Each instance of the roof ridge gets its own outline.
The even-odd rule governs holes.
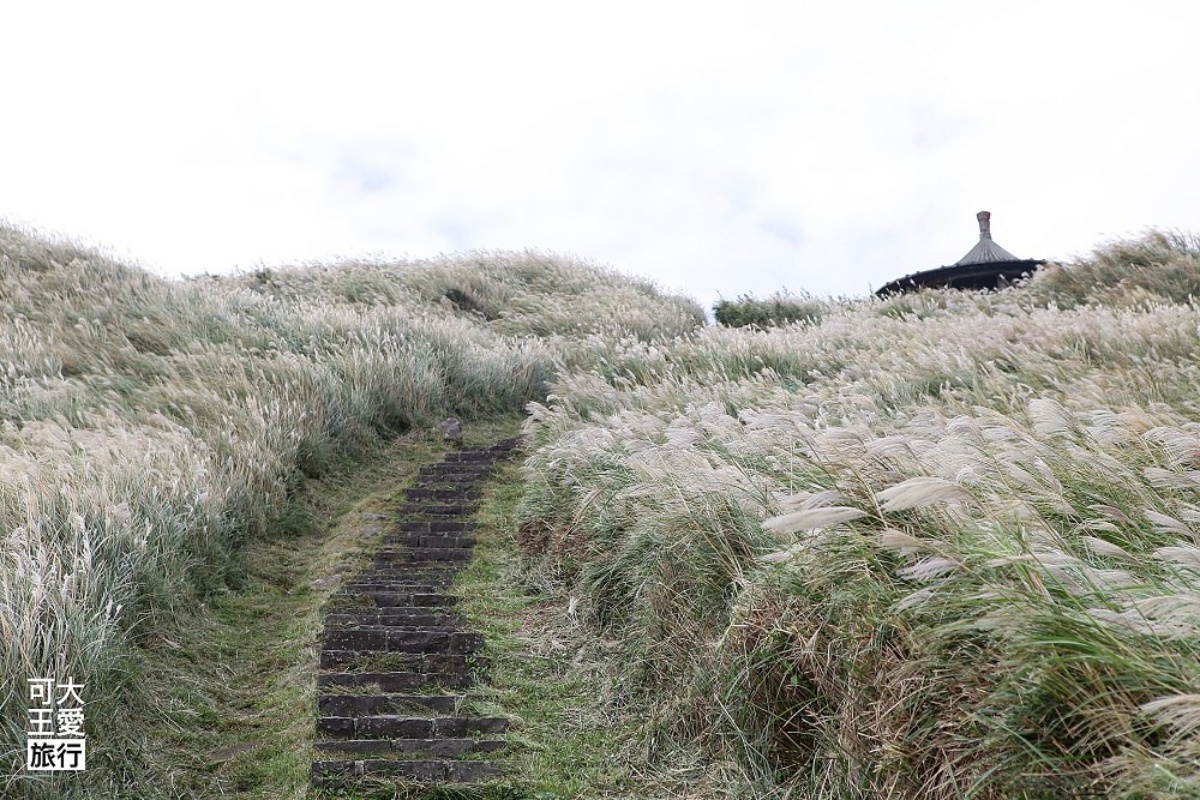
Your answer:
[[[989,211],[981,211],[976,214],[980,230],[980,240],[963,258],[955,262],[953,266],[1010,261],[1019,261],[1018,257],[1007,251],[992,240],[990,229],[990,219],[991,215]]]

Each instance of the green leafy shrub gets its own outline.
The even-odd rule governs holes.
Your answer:
[[[735,300],[720,299],[713,307],[716,323],[729,327],[742,327],[753,326],[765,328],[801,322],[809,323],[818,322],[825,313],[826,304],[803,292],[797,296],[782,290],[761,301],[748,294],[741,295]]]

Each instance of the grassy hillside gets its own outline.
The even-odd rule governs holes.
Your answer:
[[[1192,236],[1153,233],[1138,241],[1111,244],[1075,264],[1056,265],[1021,288],[986,294],[947,291],[829,304],[809,322],[762,331],[711,327],[669,343],[619,343],[593,355],[589,368],[562,374],[528,424],[538,448],[527,464],[520,536],[536,569],[578,594],[576,610],[621,647],[619,682],[644,701],[648,761],[703,750],[710,766],[695,782],[695,795],[763,797],[1172,797],[1200,795],[1200,370],[1200,308],[1190,298],[1200,274],[1200,248]]]
[[[519,411],[528,400],[543,399],[557,366],[573,363],[573,341],[682,335],[704,319],[696,304],[580,262],[534,254],[488,254],[415,263],[349,264],[170,282],[65,242],[49,241],[8,226],[0,229],[0,397],[0,675],[0,795],[20,790],[59,798],[76,779],[16,782],[28,721],[25,679],[50,676],[86,684],[88,728],[113,730],[138,687],[123,678],[129,642],[153,633],[159,621],[223,585],[239,544],[264,532],[281,517],[297,484],[395,431],[432,423],[451,412],[467,419]],[[120,754],[105,752],[102,736],[89,753],[89,767],[120,771]]]
[[[59,798],[84,785],[74,778],[18,779],[26,723],[25,678],[55,676],[87,684],[89,729],[120,730],[125,709],[153,704],[147,684],[127,678],[132,643],[161,634],[186,610],[239,580],[239,553],[283,525],[304,480],[329,474],[397,432],[430,425],[446,414],[496,420],[528,407],[532,446],[516,515],[526,591],[542,590],[547,615],[562,600],[572,635],[544,634],[556,664],[608,671],[600,718],[627,732],[615,771],[652,775],[664,793],[695,797],[1172,797],[1200,795],[1200,378],[1195,355],[1200,344],[1200,244],[1192,235],[1155,232],[1049,269],[1025,285],[990,295],[934,291],[876,300],[805,301],[798,323],[706,328],[696,303],[584,263],[535,253],[481,253],[419,262],[318,265],[172,283],[81,248],[2,227],[0,240],[0,414],[0,795]],[[131,757],[94,737],[88,778],[118,786]]]

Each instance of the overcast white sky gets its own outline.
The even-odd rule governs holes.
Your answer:
[[[165,276],[370,254],[415,258],[471,249],[537,249],[578,255],[688,293],[706,305],[750,291],[761,296],[784,287],[859,296],[902,274],[955,262],[977,241],[976,211],[990,209],[995,241],[1019,257],[1065,258],[1154,226],[1200,232],[1200,46],[1200,2],[1075,0],[739,2],[407,2],[13,2],[1,0],[0,218],[99,245]]]

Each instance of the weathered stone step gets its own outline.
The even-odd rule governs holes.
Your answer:
[[[419,469],[418,477],[445,475],[468,475],[477,478],[481,475],[486,474],[491,470],[496,459],[479,459],[471,461],[445,461],[425,466]]]
[[[490,468],[484,467],[479,469],[470,471],[449,471],[445,470],[421,473],[414,480],[412,487],[406,491],[419,489],[466,490],[476,492],[482,483],[486,481]]]
[[[369,597],[389,595],[410,596],[444,595],[450,587],[445,584],[439,585],[415,583],[388,582],[384,583],[353,585],[343,594],[332,595],[327,602],[327,609],[332,612],[335,607],[350,609],[357,605],[361,608],[374,608]],[[439,603],[432,608],[444,605]],[[427,605],[429,601],[421,601]]]
[[[390,609],[370,609],[348,613],[327,614],[325,620],[325,629],[373,626],[426,627],[430,629],[444,628],[450,630],[462,629],[466,624],[466,618],[459,614],[431,613],[421,610],[412,610],[400,608]]]
[[[444,583],[453,580],[463,565],[455,563],[416,562],[393,559],[392,554],[405,552],[408,548],[397,546],[386,550],[385,560],[371,565],[371,567],[353,576],[347,581],[347,585],[356,582],[381,582],[400,580],[411,582]]]
[[[473,488],[480,482],[490,468],[473,471],[450,470],[430,471],[419,473],[414,482],[412,489],[439,488],[449,489],[466,488]]]
[[[438,580],[453,579],[462,566],[456,564],[424,563],[414,565],[407,562],[396,563],[373,564],[362,571],[349,577],[350,580],[366,579],[365,580],[397,578]],[[426,548],[396,545],[380,550],[385,554],[399,553]],[[417,534],[431,536],[458,536],[464,534]]]
[[[375,555],[373,563],[377,565],[385,565],[411,563],[422,564],[433,562],[462,562],[469,561],[473,554],[473,548],[463,547],[422,547],[416,548],[387,549],[378,551]]]
[[[441,688],[450,689],[464,689],[474,684],[475,678],[472,672],[445,672],[441,673],[430,671],[395,670],[391,671],[359,672],[341,672],[318,674],[317,679],[318,691],[347,691],[356,689],[375,692],[405,692],[427,689]]]
[[[342,717],[359,717],[392,714],[407,714],[413,717],[425,711],[443,716],[458,715],[464,704],[477,700],[475,696],[462,694],[440,695],[391,693],[366,695],[324,694],[318,697],[318,711],[321,716]]]
[[[402,563],[374,566],[351,577],[350,582],[359,581],[386,581],[396,579],[415,581],[424,581],[435,583],[453,580],[461,568],[458,564],[444,564],[429,562],[417,566],[410,563]]]
[[[319,657],[320,668],[343,668],[347,666],[362,666],[370,670],[372,665],[398,671],[453,673],[457,672],[469,672],[486,668],[486,659],[471,654],[435,652],[431,653],[404,651],[383,651],[368,649],[330,649],[322,648]]]
[[[476,487],[465,487],[450,489],[442,489],[422,487],[409,488],[405,493],[406,499],[410,501],[441,502],[449,502],[473,500],[480,496],[481,490]]]
[[[345,584],[332,597],[349,597],[371,592],[416,593],[444,592],[453,581],[461,565],[443,561],[437,565],[455,568],[438,575],[404,574],[403,566],[407,566],[412,562],[396,562],[383,569],[361,574]]]
[[[377,581],[370,583],[351,583],[342,588],[342,597],[352,597],[358,595],[385,593],[397,594],[406,593],[412,595],[425,595],[439,591],[444,591],[449,588],[447,584],[434,585],[430,583],[415,583],[411,581]]]
[[[459,625],[418,625],[408,624],[402,620],[396,623],[381,623],[377,621],[368,621],[356,620],[351,622],[340,624],[327,621],[323,635],[323,642],[333,642],[335,646],[331,649],[341,649],[335,645],[343,642],[358,641],[343,635],[348,633],[363,632],[376,632],[381,631],[393,633],[397,635],[419,633],[434,633],[447,636],[451,634],[463,634],[468,633]]]
[[[408,756],[415,755],[438,758],[459,758],[466,755],[498,752],[507,746],[505,740],[468,738],[437,738],[435,739],[347,739],[318,741],[314,745],[315,749],[324,752],[355,754],[402,754]]]
[[[456,596],[439,592],[369,592],[349,597],[331,596],[329,607],[331,611],[344,609],[352,611],[361,608],[408,607],[412,608],[443,607],[454,605],[460,599]],[[334,602],[336,598],[342,602]]]
[[[412,580],[378,580],[367,582],[354,582],[344,585],[339,596],[348,598],[368,593],[427,593],[444,591],[452,581],[440,581],[436,584],[428,581]]]
[[[461,655],[477,652],[483,645],[483,634],[459,631],[452,632],[403,629],[395,627],[359,627],[355,628],[327,628],[322,638],[322,650],[327,651],[351,651],[381,653],[443,653]]]
[[[442,457],[442,461],[432,464],[426,464],[420,469],[471,469],[482,464],[490,465],[499,460],[495,457],[488,458],[486,451],[478,450],[461,450],[457,452],[451,452]]]
[[[463,547],[470,548],[476,544],[476,537],[460,533],[404,532],[400,533],[389,534],[381,540],[384,545],[400,545],[410,547]]]
[[[407,739],[458,738],[481,734],[486,735],[504,733],[508,726],[508,720],[501,717],[418,717],[395,714],[381,714],[366,716],[319,716],[317,722],[317,733],[325,736],[362,739],[375,738]]]
[[[474,784],[501,777],[502,771],[494,762],[482,761],[422,760],[365,759],[348,761],[318,761],[313,763],[311,780],[314,787],[335,789],[359,777],[384,777],[426,782]]]
[[[474,513],[477,507],[477,503],[456,502],[435,504],[420,502],[405,502],[397,508],[397,513],[401,516],[425,518],[442,518],[465,517]]]
[[[478,522],[459,520],[407,520],[397,523],[394,530],[403,533],[407,532],[428,533],[464,533],[476,530]]]
[[[456,452],[447,453],[443,458],[441,463],[446,464],[471,463],[476,463],[483,462],[490,463],[496,460],[494,456],[485,449],[467,449]]]

